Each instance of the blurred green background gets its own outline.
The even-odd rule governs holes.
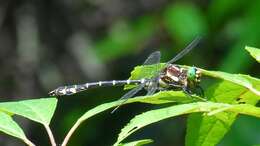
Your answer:
[[[260,1],[256,0],[249,1],[243,0],[218,0],[214,1],[200,0],[189,1],[171,0],[67,0],[22,1],[20,0],[0,1],[0,63],[1,67],[0,78],[0,89],[1,101],[46,97],[49,91],[61,85],[77,84],[100,80],[127,79],[134,66],[140,65],[151,52],[159,49],[162,53],[162,62],[169,60],[174,56],[198,35],[203,36],[203,41],[193,51],[177,62],[179,64],[193,65],[210,70],[219,70],[228,72],[249,74],[255,77],[260,77],[260,66],[244,49],[245,45],[253,46],[260,48]],[[120,130],[134,115],[157,107],[144,104],[133,104],[124,106],[112,115],[108,112],[103,113],[89,120],[80,126],[73,136],[69,144],[71,146],[83,146],[87,145],[102,146],[112,145],[115,141]],[[110,87],[108,88],[93,89],[71,96],[61,97],[51,126],[57,141],[60,143],[76,119],[89,109],[103,103],[118,100],[125,92],[122,87]],[[153,146],[184,146],[185,128],[185,116],[176,118],[170,119],[149,126],[131,136],[128,140],[150,138],[155,140]],[[240,146],[260,144],[260,120],[251,117],[241,116],[235,123],[219,145],[224,146]],[[18,117],[16,118],[25,130],[27,136],[38,145],[49,145],[47,134],[42,126]],[[0,133],[0,146],[23,145],[20,141]]]

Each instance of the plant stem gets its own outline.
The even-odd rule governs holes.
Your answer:
[[[24,142],[29,146],[35,146],[35,144],[30,141],[31,140],[25,139],[24,138]]]
[[[81,123],[82,121],[83,120],[79,119],[77,121],[69,131],[65,138],[64,139],[61,146],[66,146],[70,138],[74,132],[78,127]]]
[[[45,125],[44,123],[44,126],[47,132],[52,146],[56,146],[57,145],[55,141],[55,139],[51,130],[49,126],[50,125]]]

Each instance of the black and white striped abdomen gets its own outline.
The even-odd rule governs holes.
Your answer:
[[[56,89],[48,93],[50,94],[48,95],[55,96],[71,95],[85,90],[86,90],[90,88],[102,87],[109,86],[121,86],[129,84],[139,84],[144,83],[147,81],[144,79],[140,79],[142,80],[121,80],[103,81],[89,83],[78,85],[74,85],[59,87]]]

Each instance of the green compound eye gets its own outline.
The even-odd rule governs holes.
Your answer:
[[[187,76],[189,80],[195,80],[196,78],[196,70],[198,70],[194,67],[190,67],[192,68],[188,69]]]

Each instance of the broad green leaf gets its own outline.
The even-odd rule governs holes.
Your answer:
[[[138,102],[154,104],[161,104],[173,102],[177,102],[184,103],[193,101],[193,100],[186,96],[183,92],[179,91],[162,91],[150,96],[141,96],[133,98],[128,99],[124,104],[132,103],[134,102]],[[119,100],[112,102],[103,104],[96,107],[86,112],[79,120],[79,121],[83,121],[95,115],[113,107],[115,107],[121,104],[123,102]]]
[[[121,131],[118,137],[117,142],[113,145],[116,146],[120,143],[127,137],[131,134],[143,127],[148,125],[162,120],[165,119],[176,116],[200,111],[200,106],[198,105],[204,104],[208,104],[206,103],[192,103],[188,104],[185,104],[173,106],[156,110],[152,110],[139,115],[134,117]],[[209,106],[205,106],[205,108],[201,108],[201,110],[209,110]]]
[[[204,75],[206,75],[219,78],[225,80],[227,80],[237,85],[246,91],[249,91],[242,97],[247,97],[244,99],[239,99],[241,103],[243,100],[248,101],[246,100],[253,96],[252,95],[256,96],[252,99],[259,98],[256,95],[251,92],[253,88],[255,91],[259,90],[255,88],[259,85],[259,79],[253,78],[249,76],[243,75],[236,75],[232,76],[232,74],[225,73],[221,72],[208,71],[204,70],[201,69]],[[126,102],[124,104],[135,102],[141,102],[155,104],[160,104],[172,102],[182,103],[191,102],[192,100],[190,99],[180,91],[163,91],[165,92],[160,92],[151,96],[143,96],[130,99]],[[72,130],[74,130],[83,122],[89,118],[99,113],[116,106],[121,104],[121,101],[114,101],[116,102],[106,103],[98,106],[88,111],[81,117],[78,120],[73,127]],[[151,66],[139,66],[134,69],[131,74],[131,79],[133,79],[145,77],[149,77],[149,72],[154,69],[153,65]],[[228,90],[232,90],[233,86],[229,86],[231,87],[225,88]],[[251,90],[248,90],[244,87],[250,87]],[[222,117],[220,118],[227,117],[228,116],[220,116],[217,118]],[[163,63],[160,67],[164,66]],[[250,104],[255,102],[249,102]],[[223,108],[219,111],[224,110]],[[234,99],[233,97],[232,100]]]
[[[256,59],[259,64],[260,62],[260,49],[252,47],[246,46],[246,48],[245,48],[250,54],[250,55]]]
[[[153,140],[149,139],[143,139],[145,140],[140,140],[132,142],[120,144],[119,146],[140,146],[148,144],[153,142]]]
[[[152,110],[136,116],[122,129],[120,133],[117,142],[113,145],[116,146],[120,144],[124,139],[141,128],[148,125],[168,118],[177,116],[196,112],[206,112],[205,116],[212,116],[212,112],[217,111],[215,110],[220,111],[222,108],[222,112],[227,110],[228,114],[233,113],[239,113],[253,116],[260,117],[260,108],[250,105],[245,104],[235,105],[223,103],[205,102],[198,102],[194,103],[182,104],[155,110]],[[199,128],[200,127],[196,127],[195,129]],[[221,118],[225,119],[223,117],[223,116]],[[218,114],[220,113],[215,113]]]
[[[202,71],[203,75],[211,76],[212,77],[219,78],[224,80],[229,81],[236,84],[244,87],[248,89],[252,92],[257,95],[258,99],[260,99],[260,89],[257,89],[257,85],[258,87],[260,83],[260,79],[255,78],[248,75],[238,74],[232,74],[224,72],[218,71],[208,71],[203,69],[199,69]],[[253,79],[255,83],[255,84],[252,83]]]
[[[235,100],[240,100],[240,102],[244,102],[248,103],[253,104],[260,98],[259,94],[260,84],[260,80],[247,75],[235,74],[231,74],[223,72],[217,71],[209,71],[201,69],[203,75],[221,79],[225,81],[230,81],[229,85],[224,85],[222,90],[217,90],[219,89],[214,90],[214,95],[213,92],[205,97],[214,97],[218,102],[222,102],[231,103]],[[199,145],[205,141],[205,145],[218,143],[228,130],[236,118],[236,114],[228,114],[220,113],[217,117],[211,116],[213,117],[203,117],[197,114],[196,114],[194,118],[189,118],[188,123],[193,123],[188,125],[189,129],[187,133],[186,144],[189,145],[194,145],[197,143]],[[148,73],[154,68],[151,66],[137,66],[131,73],[131,78],[135,79],[141,77],[149,77],[149,74],[145,74]],[[221,92],[225,96],[217,96],[221,94]],[[218,120],[221,116],[224,119]],[[222,87],[222,85],[218,85],[216,86]],[[194,129],[198,129],[198,131],[194,131]],[[240,97],[242,99],[236,99]],[[182,66],[187,68],[187,66]],[[197,133],[203,131],[199,134]],[[196,127],[200,127],[199,129]],[[163,65],[160,66],[163,67]]]
[[[40,99],[36,99],[19,101],[11,102],[4,102],[0,103],[0,111],[4,111],[5,112],[14,114],[22,116],[34,121],[38,122],[45,125],[49,125],[50,122],[56,108],[57,103],[57,99],[55,98],[44,98]]]
[[[223,137],[230,128],[237,116],[237,113],[229,113],[223,112],[225,113],[219,113],[214,116],[208,117],[203,116],[197,113],[195,114],[191,114],[188,119],[187,131],[186,140],[186,146],[212,146],[217,144]],[[212,101],[219,102],[223,102],[227,103],[236,104],[240,102],[243,102],[254,105],[258,101],[259,97],[246,88],[242,86],[226,81],[222,81],[220,84],[216,84],[206,91],[206,96],[212,99]],[[250,80],[253,85],[255,80]],[[255,86],[258,87],[260,86]],[[249,112],[251,111],[246,111]]]
[[[26,137],[23,131],[18,124],[14,121],[13,120],[11,116],[4,112],[0,112],[0,131],[1,131],[9,135],[19,138],[19,139],[26,140]]]
[[[173,103],[175,102],[184,103],[193,101],[191,98],[186,96],[183,92],[179,91],[162,91],[150,96],[141,96],[129,99],[125,102],[123,104],[126,104],[136,102],[140,102],[154,104],[161,104],[173,102]],[[105,103],[87,111],[85,114],[78,119],[69,132],[70,132],[71,135],[77,128],[80,124],[91,117],[100,113],[113,107],[115,107],[122,104],[122,100],[121,102],[120,100],[118,101],[111,102],[109,103]]]

